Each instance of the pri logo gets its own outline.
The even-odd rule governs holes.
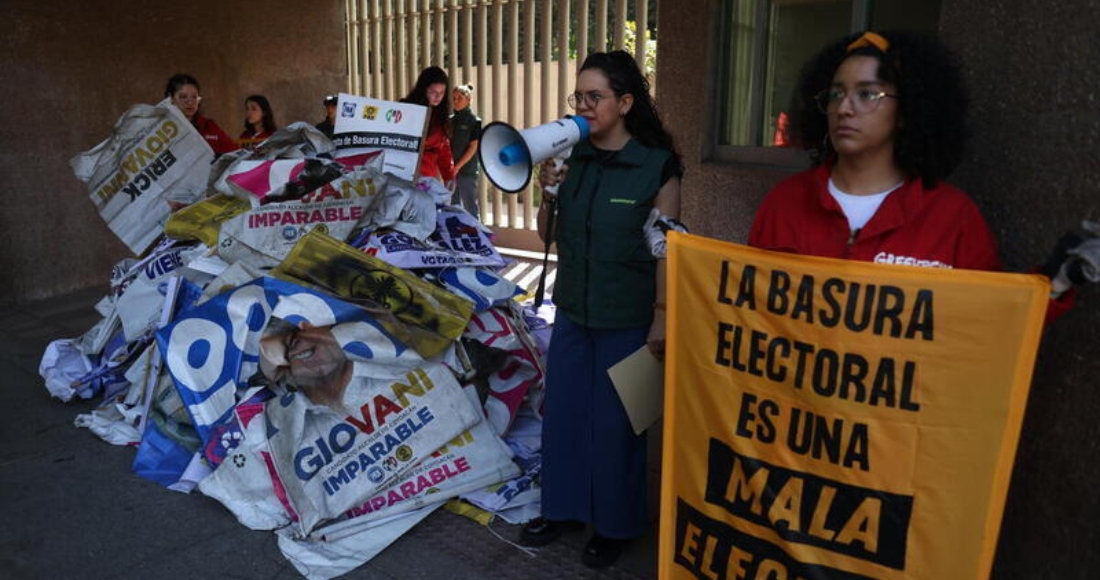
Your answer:
[[[375,106],[369,105],[364,106],[362,117],[368,120],[375,120],[378,114],[379,109]]]
[[[355,103],[351,102],[345,102],[342,104],[341,117],[350,118],[354,117],[355,111]]]
[[[400,123],[403,116],[401,110],[391,109],[386,112],[385,117],[386,121],[396,124]]]
[[[394,471],[398,465],[398,460],[392,456],[385,459],[383,463],[384,468],[388,471]]]

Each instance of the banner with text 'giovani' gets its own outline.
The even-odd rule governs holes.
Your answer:
[[[669,246],[669,324],[659,568],[661,579],[984,579],[989,574],[1050,288],[1041,276],[884,265],[783,254],[673,232]]]

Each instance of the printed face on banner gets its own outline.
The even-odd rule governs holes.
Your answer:
[[[305,322],[295,326],[274,317],[260,341],[260,368],[269,379],[274,381],[285,380],[296,387],[315,404],[328,404],[339,408],[342,404],[344,391],[350,378],[352,363],[328,326],[314,327]]]
[[[662,496],[661,568],[671,578],[820,578],[900,580],[910,578],[985,579],[990,568],[1048,293],[1045,284],[1035,276],[880,265],[781,254],[679,234],[670,236],[670,345],[666,386],[666,485]]]
[[[414,181],[418,173],[420,155],[422,150],[428,110],[426,106],[373,99],[343,93],[339,95],[339,113],[335,125],[333,143],[337,149],[336,158],[376,151],[384,151],[383,171],[409,181]]]

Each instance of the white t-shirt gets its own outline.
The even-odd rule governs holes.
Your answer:
[[[899,183],[882,192],[863,195],[855,195],[844,192],[837,188],[831,177],[828,181],[828,189],[833,198],[837,201],[848,220],[850,229],[854,231],[861,229],[875,213],[889,194],[903,185],[903,183]]]

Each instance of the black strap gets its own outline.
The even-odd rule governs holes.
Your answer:
[[[543,261],[535,296],[534,302],[534,306],[537,311],[540,308],[544,300],[545,284],[547,273],[550,249],[554,239],[554,232],[556,212],[556,199],[547,199],[543,202],[550,204],[549,213],[547,217],[547,231]]]

